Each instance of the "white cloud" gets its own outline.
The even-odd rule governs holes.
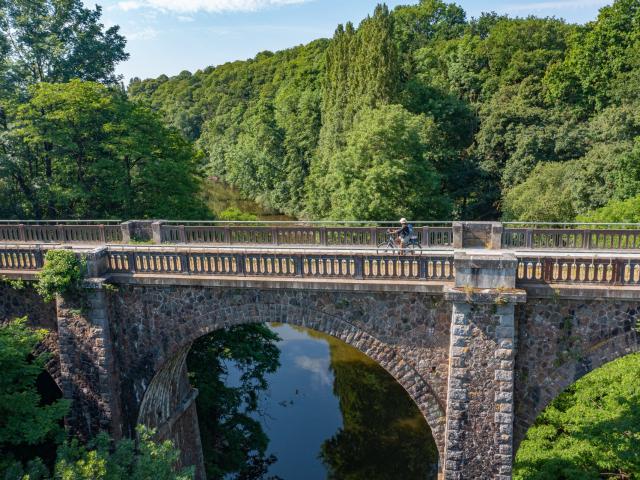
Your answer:
[[[296,366],[311,373],[316,380],[323,386],[330,386],[332,383],[332,378],[329,372],[330,365],[328,358],[313,358],[303,355],[294,357]]]
[[[156,38],[159,33],[158,31],[150,27],[143,28],[144,29],[129,33],[125,33],[125,35],[128,39],[135,40],[150,40]]]
[[[526,3],[511,4],[506,6],[506,10],[512,12],[529,11],[552,10],[572,9],[583,8],[594,6],[604,6],[610,3],[610,0],[558,0],[556,1],[549,1]]]
[[[120,9],[124,11],[128,11],[138,9],[143,7],[144,5],[145,4],[139,1],[131,0],[129,1],[122,1],[117,4]]]
[[[237,11],[243,11],[250,12],[259,10],[270,7],[304,3],[313,0],[126,0],[118,3],[119,8],[126,11],[145,7],[168,11],[184,13],[193,13],[201,11],[215,13]]]
[[[193,17],[189,16],[180,15],[176,17],[177,19],[178,20],[182,22],[192,22],[196,20]]]

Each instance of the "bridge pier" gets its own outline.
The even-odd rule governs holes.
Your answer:
[[[108,430],[115,439],[122,438],[118,377],[114,364],[114,354],[110,328],[106,295],[103,282],[97,278],[85,282],[84,292],[73,298],[58,298],[56,302],[60,357],[60,369],[63,397],[72,401],[71,409],[66,421],[73,432],[84,439],[89,439],[102,430]]]
[[[515,289],[517,259],[513,255],[496,253],[471,255],[460,253],[455,255],[456,273],[456,286],[446,290],[445,297],[453,303],[451,326],[443,479],[448,480],[483,478],[506,480],[511,479],[513,459],[513,439],[515,332],[514,322],[515,304],[526,300],[526,293]]]

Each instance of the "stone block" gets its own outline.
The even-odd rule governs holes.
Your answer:
[[[499,453],[503,455],[507,455],[511,456],[513,453],[513,447],[510,445],[500,445],[499,448]]]
[[[513,313],[505,315],[500,315],[500,325],[504,327],[514,327],[515,323],[515,321]]]
[[[510,360],[513,356],[514,353],[513,350],[514,349],[506,348],[495,349],[494,356],[495,358],[501,360]]]
[[[505,370],[513,370],[514,366],[514,361],[512,360],[504,360],[500,361],[500,369]]]
[[[513,422],[513,415],[510,413],[502,413],[498,412],[494,414],[495,423],[502,424],[509,424]]]
[[[498,381],[512,382],[514,377],[513,371],[509,370],[496,370],[495,373],[494,379]]]
[[[496,392],[495,395],[495,402],[498,403],[512,403],[513,401],[513,393],[511,392]]]

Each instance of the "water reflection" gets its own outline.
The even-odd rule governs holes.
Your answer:
[[[275,324],[267,326],[250,326],[217,333],[197,342],[189,358],[190,371],[194,371],[192,381],[199,388],[198,411],[209,479],[336,479],[346,480],[427,479],[436,478],[437,450],[429,429],[417,408],[400,385],[378,365],[355,349],[332,337],[314,331],[286,325]],[[240,339],[247,333],[251,334],[249,347]]]

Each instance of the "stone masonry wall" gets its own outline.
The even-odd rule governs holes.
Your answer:
[[[541,411],[564,390],[584,375],[604,364],[631,353],[640,351],[640,336],[637,330],[640,311],[640,301],[629,301],[610,299],[571,300],[558,297],[549,299],[529,299],[526,304],[516,307],[517,340],[515,396],[515,444],[516,448]]]
[[[118,376],[114,366],[108,313],[105,292],[99,283],[86,288],[81,296],[74,298],[57,298],[57,317],[59,337],[62,389],[64,397],[72,401],[72,407],[66,421],[75,433],[86,439],[103,430],[109,431],[116,439],[121,437],[121,429]]]
[[[514,306],[510,304],[483,304],[455,302],[453,310],[450,362],[449,397],[447,408],[447,423],[445,465],[445,480],[455,480],[489,478],[502,480],[511,479],[513,407]]]
[[[440,297],[416,293],[344,292],[289,290],[268,290],[208,287],[156,286],[131,286],[121,285],[117,294],[110,294],[110,315],[117,367],[120,372],[121,399],[125,432],[130,434],[136,423],[145,392],[158,370],[184,347],[200,336],[220,328],[246,323],[265,322],[280,322],[301,325],[333,335],[358,348],[386,368],[405,388],[414,399],[429,423],[441,452],[443,447],[451,306]]]

